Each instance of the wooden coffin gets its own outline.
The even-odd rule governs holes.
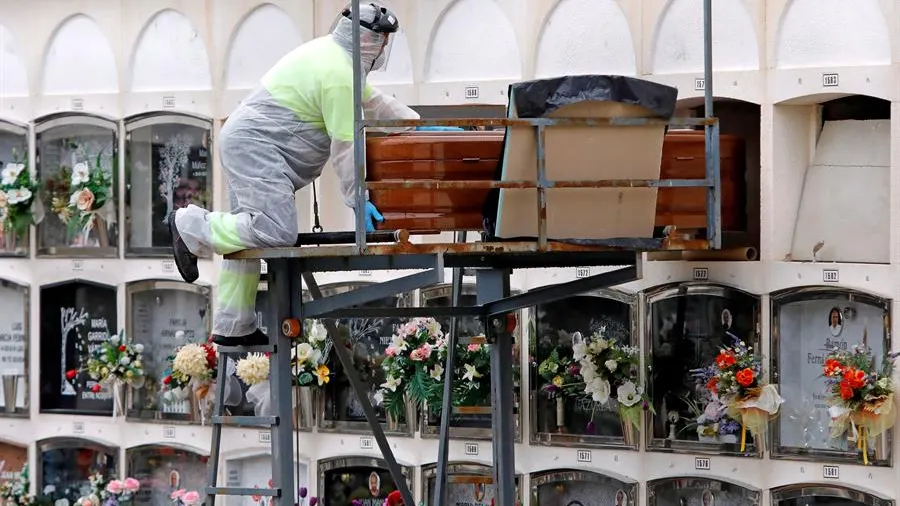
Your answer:
[[[367,138],[367,180],[372,181],[429,180],[493,180],[503,147],[504,131],[453,133],[429,132],[414,132]],[[428,231],[483,230],[483,206],[490,190],[443,190],[395,189],[391,190],[370,190],[370,199],[386,218],[379,225],[379,229],[404,229],[412,231]],[[723,230],[744,230],[745,174],[744,142],[737,136],[720,135]],[[705,144],[703,131],[671,131],[666,134],[662,150],[661,179],[701,179],[705,177]],[[706,228],[706,194],[703,188],[665,188],[658,191],[655,226],[675,225],[682,229]]]

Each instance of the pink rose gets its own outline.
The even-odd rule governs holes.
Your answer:
[[[385,351],[385,355],[391,357],[396,356],[397,352],[397,348],[393,346],[389,346]]]
[[[94,195],[90,190],[85,188],[79,191],[76,198],[76,206],[79,210],[83,212],[90,211],[94,204],[95,199]]]
[[[140,481],[130,477],[125,479],[123,485],[125,490],[132,493],[137,492],[140,488]]]
[[[469,344],[467,348],[469,352],[475,352],[479,350],[481,346],[482,345],[475,343],[471,343],[473,344]]]
[[[170,497],[173,501],[182,498],[182,496],[186,493],[186,489],[179,489],[171,493]]]
[[[426,343],[422,345],[419,349],[424,358],[424,359],[428,359],[432,352],[432,346]]]
[[[415,334],[418,328],[417,324],[414,322],[408,322],[403,328],[403,333],[406,335],[410,335]]]
[[[84,506],[93,506],[91,500],[86,498],[82,500],[81,505]]]
[[[199,501],[200,497],[198,491],[190,491],[182,494],[181,501],[187,506],[192,506],[196,505]]]
[[[416,348],[418,349],[413,350],[410,355],[410,359],[413,361],[420,361],[424,360],[423,352],[422,352],[420,348]]]
[[[118,480],[113,480],[108,483],[106,488],[107,492],[116,495],[121,494],[123,490],[123,483]]]

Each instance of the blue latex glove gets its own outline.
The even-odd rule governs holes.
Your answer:
[[[415,128],[418,131],[432,131],[436,132],[451,131],[464,131],[464,129],[459,127],[443,126],[420,126]]]
[[[384,221],[384,217],[382,215],[378,210],[370,201],[366,201],[365,209],[366,217],[366,232],[368,233],[375,232],[375,227],[374,222],[380,222]]]

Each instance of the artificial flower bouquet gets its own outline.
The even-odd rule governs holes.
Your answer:
[[[35,502],[35,496],[29,493],[30,483],[28,465],[26,464],[22,469],[17,478],[6,481],[0,484],[0,503],[4,506],[32,506]]]
[[[567,357],[561,357],[558,350],[554,348],[546,359],[539,364],[538,373],[546,382],[540,389],[551,399],[570,397],[578,397],[584,395],[583,380],[580,374],[580,367],[575,360]]]
[[[471,343],[464,345],[460,344],[457,348],[453,379],[453,404],[457,406],[483,406],[490,402],[491,391],[490,374],[490,346],[478,343]],[[440,414],[443,398],[443,388],[429,390],[428,407],[434,415]]]
[[[602,327],[586,340],[582,339],[580,333],[574,334],[573,356],[579,366],[578,373],[583,380],[584,392],[596,403],[603,405],[609,404],[611,400],[615,400],[623,423],[626,440],[633,441],[634,430],[640,427],[641,414],[645,410],[653,410],[652,406],[641,385],[639,348],[633,346],[623,345],[605,337],[606,328]]]
[[[856,440],[858,450],[862,452],[864,464],[868,465],[868,438],[878,436],[893,426],[896,415],[893,397],[893,362],[898,354],[886,354],[879,369],[876,365],[875,357],[864,341],[848,350],[835,347],[830,350],[824,363],[823,370],[829,392],[828,398],[831,421],[832,437],[839,437],[849,432],[848,441]]]
[[[705,388],[707,381],[703,380],[702,386],[705,393],[700,401],[685,396],[681,399],[686,403],[694,418],[693,422],[682,429],[683,431],[694,427],[700,441],[717,441],[722,440],[726,442],[733,438],[736,444],[738,435],[741,429],[741,424],[727,414],[728,408],[716,395]]]
[[[58,177],[58,181],[52,181],[48,188],[51,195],[51,209],[63,223],[67,225],[70,236],[89,233],[95,224],[98,212],[108,203],[113,195],[113,177],[111,172],[103,169],[102,164],[103,151],[97,154],[95,159],[75,163],[69,171],[67,167],[61,167]]]
[[[321,387],[329,382],[331,373],[327,363],[330,344],[327,338],[327,330],[320,320],[308,320],[303,323],[306,328],[305,341],[300,342],[293,347],[291,362],[293,374],[293,384],[297,386],[310,386],[314,384]]]
[[[776,386],[765,382],[762,376],[761,358],[753,352],[753,348],[742,341],[737,341],[734,346],[721,349],[713,365],[700,370],[700,376],[706,380],[705,385],[708,391],[726,407],[726,412],[730,418],[741,421],[740,452],[746,451],[747,430],[756,435],[759,444],[764,443],[766,431],[770,417],[777,414],[780,406],[784,401],[778,393]]]
[[[185,489],[178,489],[170,494],[170,498],[175,506],[197,506],[202,504],[200,500],[201,498],[200,494],[195,490],[189,491]]]
[[[206,413],[212,400],[217,374],[217,367],[219,359],[217,345],[210,341],[203,343],[189,343],[178,348],[172,361],[172,377],[182,384],[189,384],[200,409],[201,423],[205,423]]]
[[[95,474],[90,477],[91,491],[88,495],[83,496],[76,501],[75,506],[128,506],[134,503],[135,496],[140,488],[140,482],[133,478],[129,477],[124,480],[111,480],[103,487],[104,478],[99,474]]]
[[[13,246],[16,238],[24,238],[31,223],[36,222],[34,204],[38,185],[33,175],[28,169],[25,158],[13,163],[8,163],[0,173],[0,230],[6,238],[7,247]],[[12,154],[15,159],[18,155],[15,149]]]
[[[110,386],[113,390],[114,410],[112,415],[117,416],[125,414],[122,396],[124,384],[138,389],[144,385],[145,377],[142,352],[144,348],[142,344],[132,342],[125,334],[123,330],[111,336],[91,353],[83,370],[71,370],[67,372],[67,378],[71,380],[75,378],[79,372],[86,371],[91,379],[97,382],[91,388],[91,392],[98,393],[102,390],[102,386]]]

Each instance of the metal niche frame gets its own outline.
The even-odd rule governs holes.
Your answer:
[[[453,477],[455,475],[461,475],[479,478],[486,478],[485,484],[494,484],[493,473],[493,468],[494,467],[476,462],[452,461],[447,464],[448,484],[456,482]],[[433,501],[434,487],[430,486],[430,483],[436,483],[437,475],[437,462],[421,465],[421,479],[420,484],[422,492],[422,496],[425,506],[434,506]],[[517,496],[519,501],[524,501],[524,491],[522,490],[523,478],[522,474],[516,473]]]
[[[781,503],[795,499],[819,497],[836,498],[851,500],[866,506],[894,506],[895,500],[880,497],[870,492],[842,486],[819,484],[792,484],[772,489],[770,493],[772,506],[782,506]]]
[[[570,469],[559,469],[532,473],[530,478],[531,494],[530,505],[535,506],[540,506],[539,497],[540,487],[559,483],[580,482],[585,482],[604,485],[611,485],[625,490],[629,500],[629,504],[636,506],[639,504],[640,487],[638,482],[627,477],[593,471]]]
[[[213,193],[213,168],[212,159],[215,153],[212,145],[214,125],[213,119],[205,116],[183,112],[169,112],[157,111],[132,116],[123,120],[125,149],[126,156],[131,150],[131,135],[136,130],[157,125],[180,125],[204,129],[208,132],[210,141],[208,149],[210,162],[208,169],[208,180],[204,190]],[[131,235],[132,227],[131,196],[133,188],[130,172],[131,168],[127,162],[123,168],[123,174],[125,193],[122,199],[125,219],[125,226],[121,227],[125,236],[124,247],[124,258],[158,258],[171,256],[171,250],[169,246],[159,247],[149,246],[131,247],[129,242]],[[213,257],[200,257],[209,259]]]
[[[23,375],[20,384],[24,389],[23,391],[24,407],[20,407],[16,406],[14,413],[10,413],[0,412],[0,417],[13,418],[29,418],[31,404],[30,400],[31,386],[30,382],[31,366],[30,352],[32,335],[30,318],[31,314],[31,286],[0,278],[0,288],[10,288],[19,292],[23,299],[24,308],[23,321],[23,326],[24,344]]]
[[[657,506],[656,498],[658,494],[669,490],[674,491],[680,490],[701,489],[729,492],[733,492],[739,494],[755,506],[759,506],[761,499],[761,491],[754,487],[734,481],[711,477],[689,476],[682,476],[678,477],[668,477],[647,481],[647,506]]]
[[[30,135],[30,130],[28,125],[7,119],[0,119],[0,135],[4,134],[21,137],[25,148],[25,156],[27,163],[27,168],[33,175],[37,172],[30,162],[30,152],[33,138]],[[23,257],[28,257],[30,253],[30,238],[33,228],[30,224],[23,238],[19,238],[24,242],[22,246],[16,248],[16,251],[0,251],[0,257],[10,257],[14,258]]]
[[[69,437],[53,437],[36,441],[35,445],[36,451],[36,469],[33,474],[35,483],[37,484],[37,490],[42,490],[44,477],[43,472],[42,457],[44,453],[51,451],[65,449],[84,449],[93,450],[113,458],[114,464],[111,478],[123,471],[123,463],[120,458],[120,448],[116,446],[108,445],[89,438]]]
[[[525,371],[521,370],[519,374],[519,387],[514,392],[514,401],[517,411],[514,418],[516,423],[514,430],[515,442],[522,443],[523,435],[524,410],[522,401],[523,397],[523,390],[527,389]],[[435,307],[429,302],[438,299],[445,298],[452,301],[452,284],[446,283],[420,289],[418,293],[418,307]],[[451,418],[450,433],[450,438],[457,439],[482,440],[490,440],[494,437],[491,426],[485,428],[475,427],[461,427],[454,425]],[[421,411],[420,436],[424,439],[434,439],[439,438],[440,424],[440,416],[433,425],[429,423],[429,415],[427,411]],[[521,327],[525,321],[525,310],[516,310],[518,323],[513,334],[517,341],[519,348],[519,355],[513,367],[521,367],[521,353],[527,344]],[[477,294],[476,283],[463,283],[461,287],[460,296],[474,298]],[[510,289],[511,296],[523,293],[519,290]],[[484,415],[486,420],[491,420],[491,413]],[[476,317],[457,317],[457,319],[466,318],[478,318]],[[458,414],[455,407],[451,412]],[[456,344],[462,344],[458,339]]]
[[[538,375],[536,366],[530,366],[529,370],[530,380],[527,386],[530,398],[529,411],[531,432],[529,441],[533,445],[556,446],[562,447],[599,448],[621,449],[623,446],[637,450],[640,445],[640,439],[636,439],[634,445],[626,445],[624,437],[618,437],[584,434],[563,434],[539,432],[537,416]],[[635,293],[631,293],[612,288],[604,288],[580,294],[571,295],[574,297],[593,297],[611,300],[628,306],[631,332],[629,344],[636,347],[640,347],[639,327],[639,296]],[[535,308],[531,308],[528,315],[529,329],[531,323],[537,320]],[[529,336],[529,347],[531,338],[537,338],[537,336]]]
[[[377,469],[385,472],[389,472],[388,464],[383,459],[375,457],[351,456],[345,456],[319,460],[317,467],[317,489],[320,502],[322,502],[323,498],[326,493],[326,488],[325,476],[327,472],[356,467],[361,467]],[[406,478],[407,484],[411,489],[414,481],[414,467],[399,464],[402,475]]]
[[[815,300],[840,300],[850,304],[863,304],[883,309],[883,322],[882,349],[886,352],[891,351],[891,299],[852,289],[822,286],[806,286],[808,287],[791,288],[773,292],[770,296],[771,349],[769,363],[773,383],[780,383],[779,351],[781,338],[780,319],[780,311],[786,305],[797,302]],[[860,458],[858,450],[844,451],[837,450],[805,449],[781,445],[780,425],[777,420],[770,424],[771,441],[770,458],[788,460],[810,460],[843,463],[857,463]],[[876,466],[890,467],[893,463],[893,427],[878,438],[875,446],[876,456],[870,463]]]
[[[367,421],[354,421],[326,420],[324,415],[325,397],[325,390],[318,390],[319,398],[316,402],[319,406],[317,410],[321,417],[317,417],[316,424],[320,432],[335,432],[357,434],[372,434]],[[378,283],[370,281],[343,281],[320,286],[323,297],[328,297],[345,293],[364,286],[371,286]],[[388,431],[387,422],[383,420],[381,424],[384,431],[393,436],[413,437],[417,425],[406,422],[399,424],[400,430],[396,432]],[[397,307],[409,307],[412,293],[396,294]],[[311,295],[305,289],[302,294],[304,302],[313,300]],[[332,352],[331,360],[332,365],[331,369],[335,370],[334,366],[340,363]],[[349,388],[349,396],[355,396],[353,389]],[[341,377],[345,377],[342,371]],[[344,326],[340,325],[338,329]]]
[[[674,282],[646,289],[642,294],[645,326],[643,333],[644,353],[644,372],[646,376],[646,389],[652,402],[654,397],[653,386],[650,376],[653,370],[653,308],[656,303],[678,297],[703,296],[711,296],[729,299],[737,297],[748,297],[755,301],[753,333],[754,340],[749,343],[759,353],[761,338],[760,334],[761,296],[725,284],[701,282]],[[646,411],[644,418],[644,439],[647,451],[655,451],[691,454],[710,454],[762,458],[753,438],[749,438],[744,453],[726,448],[726,445],[735,446],[728,443],[715,444],[697,441],[670,440],[666,438],[655,438],[653,430],[654,417],[661,415]]]
[[[116,205],[116,217],[118,222],[121,216],[120,207],[119,181],[121,165],[119,156],[120,152],[119,142],[121,133],[119,122],[111,118],[95,114],[81,113],[56,113],[36,120],[34,128],[35,172],[38,178],[38,182],[42,183],[40,167],[40,157],[38,137],[54,128],[68,126],[92,126],[109,130],[112,134],[112,152],[111,157],[113,165],[112,176],[113,199]],[[41,257],[70,258],[119,258],[119,247],[118,240],[121,234],[122,227],[117,222],[116,231],[116,240],[106,247],[41,246],[40,224],[37,228],[37,247],[36,256]]]
[[[206,333],[211,332],[212,311],[210,298],[211,294],[211,289],[208,285],[190,284],[179,281],[160,279],[156,280],[142,280],[125,283],[125,327],[126,335],[133,339],[134,335],[133,311],[134,307],[133,296],[140,293],[163,290],[180,291],[205,296],[208,315]],[[195,424],[199,422],[191,420],[191,415],[182,416],[178,414],[155,411],[150,418],[141,416],[142,411],[134,408],[134,393],[130,385],[127,391],[126,407],[126,420],[153,423],[180,424]],[[145,347],[145,352],[152,347],[152,343],[143,343]]]

